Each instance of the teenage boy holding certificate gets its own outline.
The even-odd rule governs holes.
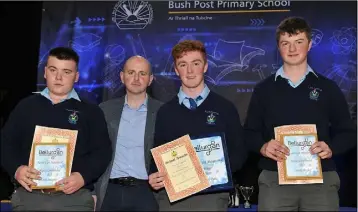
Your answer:
[[[154,144],[154,148],[188,134],[192,140],[197,136],[209,136],[213,133],[223,133],[225,137],[229,162],[232,172],[239,170],[242,166],[246,158],[246,150],[244,145],[242,128],[237,110],[233,104],[229,101],[210,90],[204,82],[204,74],[208,69],[208,64],[206,52],[204,45],[200,41],[186,40],[177,44],[172,50],[172,54],[175,67],[175,72],[181,80],[181,87],[177,96],[162,106],[158,111],[155,129]],[[159,191],[157,197],[159,207],[161,211],[177,211],[188,210],[193,211],[206,210],[227,211],[229,194],[228,190],[196,194],[175,202],[170,202],[163,186],[163,173],[159,173],[156,166],[153,161],[149,182],[154,189]],[[216,143],[210,149],[197,145],[196,152],[207,151],[208,155],[214,154]],[[217,172],[227,171],[222,169]]]
[[[332,155],[341,154],[356,146],[356,130],[349,113],[346,101],[339,87],[331,80],[315,72],[307,63],[307,55],[312,46],[311,33],[311,28],[303,18],[291,17],[282,21],[278,27],[276,33],[277,44],[284,64],[276,73],[257,84],[252,95],[244,128],[245,130],[247,143],[253,151],[262,155],[259,166],[263,170],[258,178],[259,190],[259,211],[318,211],[339,210],[339,201],[338,192],[340,184],[340,180],[336,171]],[[318,141],[307,147],[307,153],[319,156],[323,175],[323,183],[313,184],[279,185],[278,180],[277,162],[286,161],[290,154],[290,149],[275,139],[274,128],[286,125],[301,125],[316,125]],[[295,145],[299,142],[288,142]]]
[[[50,50],[44,74],[47,87],[41,93],[32,95],[22,100],[12,112],[1,133],[1,164],[8,173],[15,178],[16,189],[12,196],[11,201],[13,211],[66,211],[70,210],[87,211],[94,211],[94,201],[90,192],[94,189],[93,184],[105,171],[111,159],[112,152],[107,127],[103,113],[98,106],[86,103],[81,100],[73,88],[79,77],[78,67],[79,57],[76,52],[69,48],[63,47],[58,47]],[[71,136],[71,141],[75,141],[75,147],[68,148],[62,143],[72,132],[76,132],[76,136]],[[36,133],[39,126],[51,133],[45,135]],[[49,181],[54,181],[46,188],[36,189],[32,186],[41,186]],[[29,158],[38,158],[32,163],[34,167],[29,166]],[[65,156],[72,155],[74,150],[74,156],[71,163]],[[53,138],[57,132],[67,132],[60,136]],[[40,145],[39,141],[47,140],[51,141]],[[67,166],[65,175],[60,171]],[[69,172],[69,162],[73,168]],[[36,168],[38,164],[42,169]],[[37,145],[32,145],[34,140]],[[42,164],[49,164],[48,167]],[[58,176],[65,176],[58,179]]]

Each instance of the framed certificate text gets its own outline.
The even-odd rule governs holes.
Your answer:
[[[211,186],[198,157],[192,144],[189,136],[186,135],[175,140],[154,148],[151,151],[155,162],[159,172],[165,173],[164,180],[164,185],[169,198],[170,202],[174,202],[199,192]]]
[[[277,162],[279,179],[279,184],[304,184],[323,183],[323,178],[322,174],[321,161],[317,154],[311,154],[310,149],[311,145],[318,141],[317,138],[316,125],[287,125],[275,128],[275,138],[281,143],[288,147],[290,151],[290,155],[286,156],[286,160],[282,162]]]
[[[31,188],[35,189],[52,188],[56,188],[54,183],[63,178],[70,175],[71,172],[76,143],[78,131],[76,130],[72,130],[39,126],[36,126],[33,139],[32,146],[29,159],[29,166],[34,168],[41,172],[41,176],[42,180],[38,180],[34,181],[39,185]]]
[[[193,145],[211,185],[212,186],[202,191],[201,193],[205,192],[209,192],[221,190],[229,190],[233,188],[233,184],[232,177],[226,143],[225,137],[223,133],[214,133],[203,136],[197,137],[191,136],[192,142]]]
[[[33,151],[31,167],[41,172],[41,180],[34,180],[37,184],[37,186],[32,186],[33,189],[55,188],[58,189],[58,188],[55,184],[60,180],[70,175],[69,160],[69,152],[68,143],[35,143],[34,146],[34,151]]]

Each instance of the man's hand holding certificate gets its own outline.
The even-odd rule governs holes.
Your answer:
[[[31,186],[36,186],[37,184],[33,181],[35,180],[39,180],[41,179],[40,175],[41,173],[37,170],[33,168],[28,166],[22,165],[17,170],[15,174],[15,178],[26,190],[31,192],[32,190]]]
[[[290,150],[284,145],[278,141],[273,139],[263,145],[260,151],[263,156],[270,158],[276,161],[280,162],[284,161],[289,154]]]
[[[312,154],[318,154],[318,156],[322,159],[327,159],[332,157],[332,152],[328,145],[323,141],[318,141],[311,146],[310,150]]]

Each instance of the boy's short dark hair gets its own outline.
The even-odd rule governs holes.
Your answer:
[[[282,35],[286,33],[287,33],[291,36],[292,35],[296,35],[300,33],[305,33],[307,37],[308,41],[311,41],[312,31],[311,27],[309,25],[306,21],[305,19],[298,17],[289,17],[285,19],[279,24],[279,25],[276,30],[276,40],[278,44],[279,42],[281,34]]]
[[[55,57],[60,60],[71,60],[75,61],[77,66],[78,66],[79,62],[79,56],[72,48],[66,47],[58,47],[51,49],[49,53],[49,56]]]

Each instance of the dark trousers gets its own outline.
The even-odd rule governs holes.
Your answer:
[[[108,186],[106,192],[101,209],[101,211],[159,211],[158,205],[148,182],[142,182],[144,183],[139,183],[135,185],[123,185],[108,183]]]
[[[336,171],[323,172],[323,184],[286,185],[278,185],[278,172],[263,170],[260,175],[258,180],[259,188],[259,192],[258,211],[339,211],[339,199],[338,192],[340,185],[340,179]]]
[[[87,189],[81,189],[76,192],[72,194],[68,195],[62,192],[58,192],[50,194],[43,193],[39,190],[34,190],[31,192],[29,192],[20,186],[13,194],[11,200],[12,210],[15,211],[94,211],[94,201],[90,191]]]

